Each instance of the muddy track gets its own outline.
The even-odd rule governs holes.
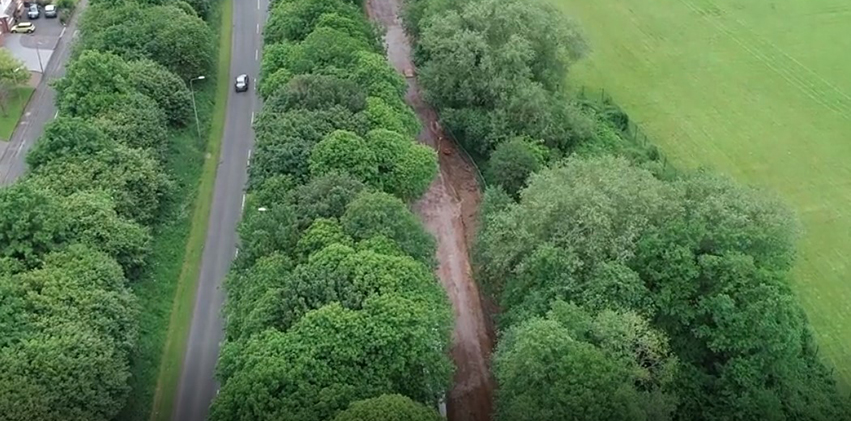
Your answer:
[[[438,116],[422,99],[415,78],[407,77],[408,89],[406,101],[416,112],[424,128],[417,140],[438,150],[440,172],[424,196],[413,206],[426,227],[437,238],[438,276],[452,303],[455,319],[452,349],[451,353],[457,367],[453,387],[447,397],[447,414],[450,421],[486,421],[491,419],[494,382],[490,372],[489,361],[494,342],[492,326],[483,310],[483,301],[473,278],[469,256],[469,246],[474,238],[476,217],[481,198],[478,184],[472,164],[464,159],[453,142],[445,137],[438,123]],[[411,76],[414,69],[410,43],[402,27],[399,15],[402,0],[367,0],[366,7],[370,19],[383,25],[387,30],[385,40],[388,59],[399,73]]]

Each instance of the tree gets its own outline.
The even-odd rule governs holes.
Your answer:
[[[508,194],[516,197],[521,189],[525,187],[526,181],[530,174],[538,171],[543,163],[533,146],[529,141],[519,138],[498,145],[489,159],[486,173],[490,182],[502,186]]]
[[[225,313],[227,320],[226,335],[231,340],[235,340],[243,336],[244,332],[252,330],[263,330],[272,324],[265,325],[260,329],[253,329],[250,325],[246,330],[246,324],[252,312],[257,308],[260,301],[268,292],[280,287],[283,283],[285,278],[289,276],[294,266],[293,262],[279,251],[269,255],[261,257],[250,267],[244,270],[232,271],[225,279],[225,284],[228,294],[225,304]]]
[[[125,220],[119,217],[114,208],[114,202],[107,191],[80,191],[62,199],[62,210],[69,220],[69,237],[75,241],[105,252],[119,263],[128,277],[135,278],[143,266],[150,251],[151,234],[148,229],[130,221]]]
[[[57,159],[33,171],[30,179],[32,183],[39,187],[63,196],[69,195],[82,190],[99,189],[109,192],[115,201],[116,210],[120,216],[148,226],[158,215],[161,199],[168,191],[171,184],[157,162],[145,151],[119,145],[113,150],[109,150],[90,157]]]
[[[169,123],[178,127],[185,125],[192,115],[190,93],[184,81],[165,67],[151,60],[144,59],[129,63],[131,82],[138,91],[154,100],[163,111]]]
[[[22,61],[17,59],[7,50],[3,49],[0,53],[0,106],[5,117],[8,113],[7,106],[12,90],[25,83],[29,80],[30,75]]]
[[[297,42],[306,38],[321,22],[327,27],[343,30],[349,35],[365,36],[364,30],[368,27],[360,17],[361,11],[353,4],[340,0],[311,0],[307,1],[280,1],[271,8],[269,20],[264,28],[264,39],[267,44],[279,43],[284,41]],[[339,20],[348,18],[353,22],[341,22]]]
[[[358,86],[362,87],[369,96],[379,98],[390,104],[401,100],[404,96],[407,90],[407,84],[404,78],[389,65],[384,55],[369,51],[358,51],[355,55],[355,59],[353,68],[349,76]]]
[[[654,178],[649,172],[632,167],[625,159],[607,157],[591,160],[568,159],[564,164],[532,175],[525,190],[520,193],[520,203],[490,215],[484,215],[486,230],[481,233],[478,242],[478,264],[482,269],[481,280],[499,294],[519,263],[541,246],[548,243],[575,256],[582,268],[580,281],[588,280],[588,272],[601,262],[625,263],[633,256],[640,237],[666,221],[684,213],[680,196],[674,187]],[[541,280],[558,289],[557,272]]]
[[[411,110],[398,97],[393,101],[392,105],[383,99],[376,97],[368,97],[366,100],[366,107],[364,112],[369,122],[371,129],[384,129],[402,134],[412,139],[418,135],[421,129],[419,122]]]
[[[366,188],[363,184],[348,177],[337,174],[331,174],[315,178],[308,183],[295,189],[288,199],[295,210],[297,222],[300,230],[306,229],[318,218],[342,218],[349,204]]]
[[[369,125],[362,113],[354,114],[344,108],[336,106],[324,111],[294,110],[281,114],[262,112],[255,121],[256,143],[254,157],[251,164],[249,181],[251,186],[258,186],[268,177],[279,175],[292,175],[297,181],[306,182],[309,177],[309,157],[315,145],[335,130],[344,130],[356,133],[366,133]]]
[[[353,240],[343,232],[343,228],[336,219],[319,218],[314,220],[310,226],[302,235],[299,239],[296,248],[297,255],[301,258],[305,259],[315,252],[333,244],[339,244],[351,247],[353,244]]]
[[[283,205],[273,205],[253,207],[247,209],[238,228],[239,235],[241,240],[238,266],[247,267],[251,265],[259,258],[278,252],[290,255],[294,252],[298,237],[294,210],[289,206]]]
[[[427,233],[414,215],[410,212],[402,201],[386,193],[374,192],[362,192],[350,203],[341,219],[342,224],[346,232],[357,241],[380,235],[384,236],[396,242],[400,248],[415,259],[430,267],[434,264],[435,245],[433,237]]]
[[[26,160],[30,169],[35,170],[57,159],[70,157],[83,158],[109,150],[114,147],[114,143],[100,130],[81,118],[61,116],[48,123],[41,137],[27,155]]]
[[[19,259],[29,266],[36,266],[45,254],[55,249],[65,242],[68,237],[69,221],[61,211],[57,200],[47,192],[38,188],[31,183],[25,181],[6,188],[0,189],[0,244],[2,248],[0,252],[3,256]]]
[[[412,200],[422,195],[427,189],[436,175],[438,168],[436,152],[430,147],[418,144],[398,133],[382,129],[369,131],[366,137],[368,147],[374,151],[378,173],[373,184],[387,192],[393,194],[405,200]]]
[[[378,162],[374,152],[363,138],[352,132],[337,130],[326,137],[313,148],[310,155],[310,172],[316,176],[332,173],[347,173],[359,180],[373,185],[377,183],[378,170],[377,166]]]
[[[36,333],[12,347],[4,349],[0,356],[0,407],[5,419],[12,421],[42,420],[49,421],[109,421],[122,409],[129,388],[126,383],[130,375],[125,358],[89,328],[81,323],[69,320],[46,331]]]
[[[370,51],[369,44],[360,39],[353,38],[338,30],[324,27],[311,32],[305,39],[289,49],[282,67],[288,68],[294,75],[314,73],[323,69],[323,74],[330,74],[328,69],[332,69],[331,74],[343,75],[353,68],[358,59],[357,55],[358,51]]]
[[[81,23],[81,29],[86,49],[113,53],[129,61],[147,58],[157,62],[176,74],[185,81],[203,74],[211,67],[213,58],[212,32],[208,25],[197,15],[189,14],[177,5],[167,4],[147,7],[134,2],[130,2],[113,7],[100,4],[98,8],[89,11]]]
[[[123,97],[134,92],[134,88],[130,80],[129,68],[126,62],[116,55],[90,50],[86,50],[68,66],[65,76],[55,82],[54,86],[57,92],[56,102],[60,112],[64,116],[74,116],[87,118],[97,115],[106,110]]]
[[[401,393],[421,401],[436,402],[451,381],[451,367],[446,352],[449,341],[449,330],[442,331],[422,322],[435,310],[397,296],[376,296],[367,301],[361,311],[345,309],[335,303],[310,312],[286,333],[270,330],[245,342],[234,342],[225,347],[219,364],[219,376],[223,385],[211,409],[211,420],[263,420],[284,419],[301,421],[329,419],[354,401],[386,393]]]
[[[498,420],[605,419],[638,420],[650,419],[659,420],[670,419],[677,402],[670,393],[671,383],[677,364],[676,359],[670,356],[664,336],[648,327],[647,321],[629,313],[604,312],[593,318],[576,306],[559,302],[546,319],[533,318],[509,330],[498,347],[494,361],[494,372],[500,387],[496,403]]]
[[[286,276],[278,278],[273,285],[269,284],[263,296],[255,295],[256,299],[246,317],[239,321],[242,336],[251,336],[269,328],[286,331],[306,313],[333,302],[338,302],[345,308],[360,310],[369,298],[378,295],[396,294],[439,311],[436,316],[449,309],[445,294],[429,269],[421,263],[406,255],[397,256],[385,255],[369,250],[356,251],[343,243],[332,243],[313,254]],[[421,322],[436,325],[448,324],[448,320],[429,318]]]
[[[139,93],[135,93],[124,97],[114,103],[95,118],[94,123],[99,128],[110,138],[131,148],[148,149],[157,157],[163,157],[168,147],[168,139],[166,133],[166,121],[165,114],[153,99]]]
[[[404,396],[396,394],[390,395],[386,394],[377,397],[354,402],[346,410],[341,412],[335,417],[333,421],[440,421],[440,415],[433,409],[427,407]]]
[[[293,109],[320,110],[331,108],[336,105],[347,109],[354,113],[360,112],[366,107],[365,96],[361,89],[355,83],[332,76],[314,75],[299,75],[294,77],[284,86],[273,94],[269,100],[264,104],[264,109],[268,112],[274,112],[283,113]]]

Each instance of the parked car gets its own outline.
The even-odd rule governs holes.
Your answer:
[[[31,4],[27,13],[28,18],[31,19],[37,19],[40,15],[40,11],[37,4]]]
[[[248,90],[249,79],[248,79],[247,75],[243,74],[238,76],[237,77],[235,83],[235,91],[238,92],[244,92]]]
[[[57,16],[57,10],[55,5],[51,4],[44,6],[44,14],[45,18],[56,18]]]
[[[33,33],[36,29],[34,24],[30,22],[20,22],[12,27],[10,30],[11,33]]]

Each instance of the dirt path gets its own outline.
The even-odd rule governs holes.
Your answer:
[[[475,233],[475,220],[481,198],[472,164],[463,159],[453,141],[445,140],[436,114],[422,99],[415,79],[409,76],[406,100],[422,121],[424,128],[418,140],[437,149],[440,167],[439,175],[421,200],[415,205],[415,209],[427,228],[437,239],[438,275],[453,305],[455,320],[452,355],[457,367],[453,387],[448,396],[447,414],[450,421],[487,421],[491,418],[494,383],[489,368],[489,358],[493,345],[493,332],[485,314],[477,285],[473,279],[468,250]],[[401,74],[407,74],[414,69],[409,41],[402,27],[398,14],[400,0],[368,0],[366,6],[369,17],[387,28],[386,39],[388,60]]]

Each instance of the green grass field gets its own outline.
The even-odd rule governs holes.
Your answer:
[[[571,71],[570,84],[606,89],[676,164],[689,169],[704,164],[748,184],[769,189],[783,197],[796,211],[805,228],[793,284],[816,332],[823,356],[832,364],[845,391],[851,384],[851,166],[851,35],[851,5],[845,0],[784,0],[762,1],[730,0],[554,0],[583,27],[593,52]]]
[[[15,88],[10,95],[7,105],[5,103],[6,113],[0,113],[0,141],[9,141],[27,104],[34,91],[34,88],[27,86]]]

